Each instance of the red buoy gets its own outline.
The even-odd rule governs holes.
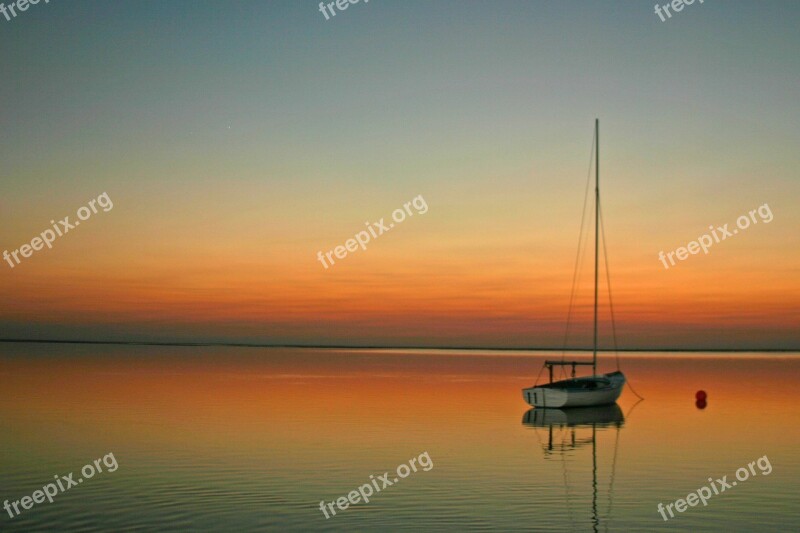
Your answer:
[[[696,392],[696,400],[701,401],[705,401],[707,397],[706,391],[700,390]]]
[[[707,404],[705,399],[701,400],[698,399],[696,402],[696,407],[701,410],[706,408]]]

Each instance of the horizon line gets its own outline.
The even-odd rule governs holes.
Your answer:
[[[146,341],[110,341],[88,340],[36,339],[10,339],[0,338],[0,343],[32,343],[55,344],[120,345],[161,346],[190,347],[212,347],[279,348],[349,349],[398,349],[421,350],[510,351],[569,351],[592,352],[593,348],[533,347],[440,346],[408,345],[404,346],[368,345],[303,344],[277,344],[222,342],[168,342]],[[630,348],[602,349],[598,348],[597,352],[800,352],[798,348],[747,348],[743,349],[719,348]]]

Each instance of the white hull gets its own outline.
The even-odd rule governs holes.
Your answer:
[[[625,377],[620,371],[612,373],[584,378],[570,379],[542,386],[523,389],[523,397],[528,404],[534,407],[547,408],[583,407],[613,404],[620,397],[626,381]]]

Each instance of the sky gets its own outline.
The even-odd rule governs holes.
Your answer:
[[[0,27],[0,251],[13,252],[104,193],[113,203],[26,259],[0,261],[0,338],[379,346],[562,347],[595,123],[599,117],[601,193],[618,341],[621,348],[800,349],[800,102],[800,4],[793,1],[707,1],[690,5],[662,23],[651,2],[384,0],[356,3],[327,21],[314,1],[54,1],[34,5]],[[665,269],[658,252],[670,252],[766,204],[773,215],[708,248]],[[366,245],[326,266],[317,258],[340,245],[418,196],[427,205]],[[591,249],[582,270],[569,347],[591,345]],[[600,320],[601,346],[612,345],[605,285]]]

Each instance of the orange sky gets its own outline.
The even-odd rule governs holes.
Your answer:
[[[0,313],[10,337],[31,338],[215,341],[327,344],[482,346],[560,346],[563,338],[576,242],[577,223],[571,220],[547,227],[524,223],[527,213],[515,212],[501,217],[496,228],[460,228],[460,216],[430,201],[430,211],[406,222],[326,270],[315,259],[315,244],[306,235],[313,228],[300,228],[289,242],[280,235],[258,235],[260,228],[240,226],[244,234],[207,236],[202,223],[193,243],[164,230],[153,243],[146,234],[116,240],[132,216],[119,206],[56,242],[53,250],[44,250],[0,275],[0,289],[5,296]],[[626,347],[791,348],[800,325],[800,278],[794,265],[800,264],[800,247],[787,248],[777,242],[779,235],[791,240],[780,211],[771,224],[754,227],[666,271],[658,260],[657,251],[641,230],[610,232],[612,282],[620,346]],[[591,255],[583,267],[572,346],[585,345],[590,341]],[[357,216],[323,241],[333,247],[360,229]],[[681,237],[687,242],[704,229],[686,224],[666,244],[678,247]],[[608,344],[607,306],[602,305],[601,336]],[[607,304],[603,284],[600,302]],[[222,248],[209,247],[209,237]],[[517,224],[529,231],[510,230]]]

